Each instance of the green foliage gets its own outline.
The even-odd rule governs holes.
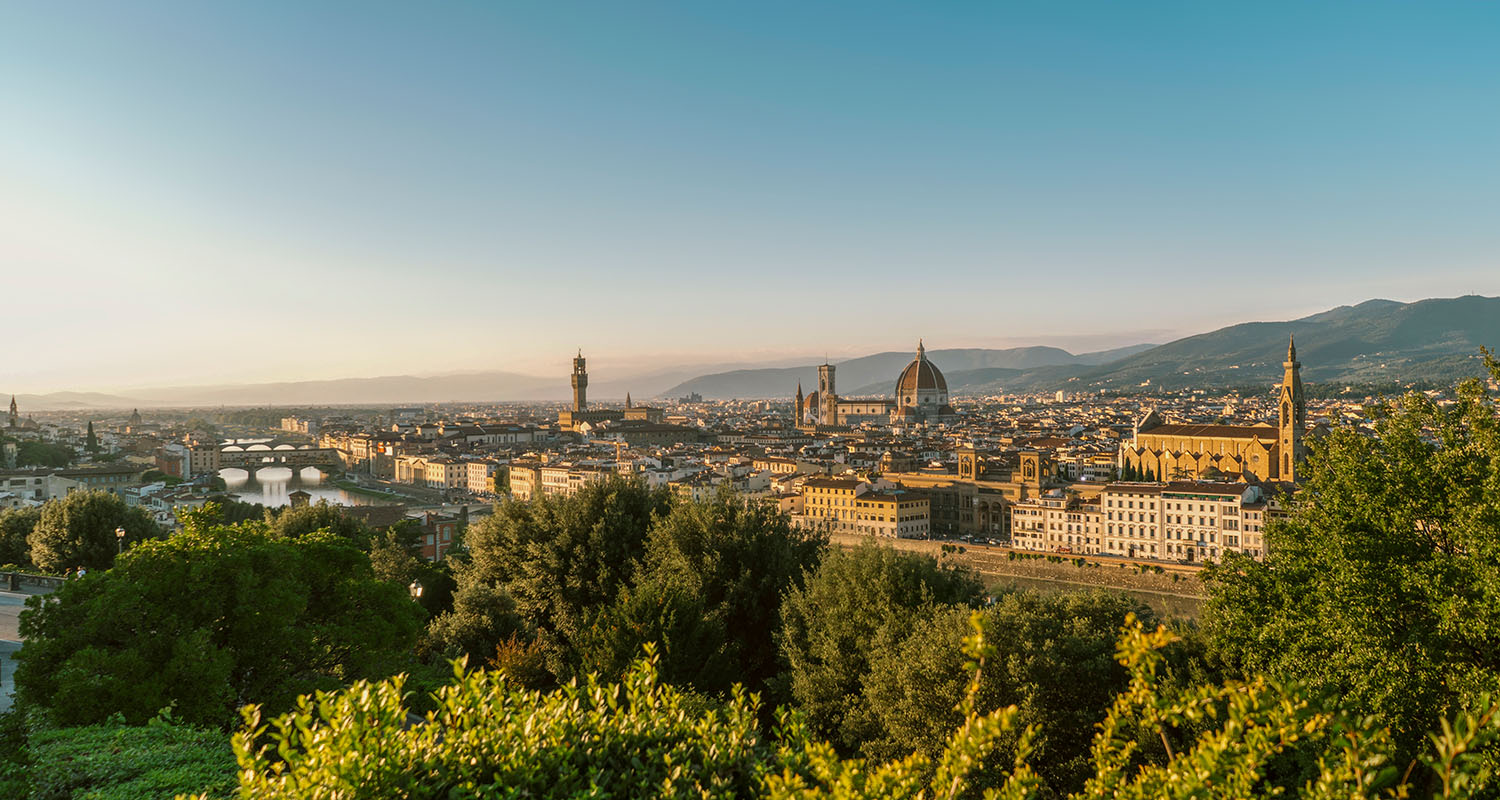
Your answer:
[[[249,503],[227,498],[223,498],[215,501],[221,510],[219,521],[225,524],[233,524],[248,521],[257,521],[265,518],[266,509],[261,503]],[[213,481],[222,482],[220,478],[214,477]]]
[[[236,786],[235,764],[230,744],[222,732],[156,721],[145,726],[128,726],[114,722],[82,727],[36,730],[27,742],[29,769],[24,781],[11,784],[9,797],[49,800],[56,798],[77,798],[81,800],[151,800],[191,793],[214,798],[232,797]]]
[[[58,572],[80,566],[95,570],[107,569],[114,561],[120,545],[115,530],[122,527],[126,530],[125,547],[161,536],[161,530],[142,509],[127,506],[119,496],[103,491],[73,492],[64,498],[46,502],[28,540],[31,562],[43,570]]]
[[[470,526],[465,541],[472,567],[457,573],[460,594],[467,584],[501,585],[515,601],[516,612],[528,630],[533,630],[549,651],[549,668],[563,680],[577,673],[577,640],[585,632],[598,608],[615,600],[634,575],[653,519],[667,512],[671,496],[664,490],[650,490],[638,482],[613,479],[587,486],[571,497],[541,497],[525,503],[510,501],[498,505],[494,514]],[[486,648],[492,653],[499,641]]]
[[[1381,412],[1374,439],[1339,429],[1314,443],[1304,473],[1306,482],[1289,519],[1271,525],[1265,564],[1232,557],[1204,574],[1211,593],[1204,620],[1219,653],[1243,675],[1264,674],[1276,680],[1304,682],[1313,697],[1336,700],[1342,707],[1390,728],[1401,760],[1409,761],[1427,745],[1426,733],[1442,718],[1483,710],[1483,697],[1500,689],[1500,428],[1493,405],[1477,381],[1460,386],[1455,404],[1443,406],[1415,394]]]
[[[1090,774],[1089,754],[1094,725],[1106,715],[1116,694],[1126,688],[1128,674],[1115,658],[1117,636],[1123,621],[1133,612],[1150,621],[1150,611],[1124,595],[1101,592],[1048,595],[1026,592],[1001,594],[996,603],[983,611],[981,620],[994,650],[974,700],[983,712],[1016,705],[1018,726],[1035,728],[1037,748],[1030,763],[1056,793],[1079,789]],[[961,643],[971,629],[971,612],[964,608],[947,608],[918,622],[910,635],[890,648],[871,655],[869,672],[862,680],[861,699],[877,718],[876,735],[861,744],[865,755],[888,759],[916,752],[935,758],[964,719],[958,708],[967,687]],[[1013,761],[1018,740],[1014,730],[996,743],[1002,758],[990,768]]]
[[[759,504],[746,505],[739,497],[724,489],[712,501],[677,504],[650,528],[642,568],[614,604],[601,612],[580,642],[585,669],[618,676],[648,642],[657,642],[661,672],[669,681],[686,683],[701,691],[719,695],[737,683],[761,693],[778,670],[776,638],[782,596],[791,588],[800,587],[804,573],[815,568],[826,545],[826,534],[792,527],[789,517]]]
[[[467,658],[468,663],[476,665],[495,654],[497,646],[524,628],[524,624],[517,612],[515,600],[503,586],[470,578],[467,571],[472,568],[459,567],[458,587],[452,596],[452,608],[434,618],[428,626],[423,648],[425,654],[434,654],[447,658]]]
[[[422,530],[415,520],[402,520],[385,531],[372,533],[372,542],[369,553],[375,577],[406,589],[415,582],[423,586],[419,602],[433,617],[452,609],[455,584],[447,562],[436,564],[425,559],[421,554]]]
[[[764,755],[751,698],[738,692],[725,707],[702,710],[684,693],[660,682],[650,665],[640,665],[615,686],[590,678],[546,694],[520,689],[499,672],[475,671],[436,692],[436,707],[419,726],[405,726],[404,685],[399,678],[301,701],[295,711],[262,725],[258,709],[246,710],[246,729],[233,738],[241,770],[241,797],[263,800],[287,799],[417,797],[586,797],[609,798],[678,797],[731,798],[749,795]]]
[[[255,523],[231,527],[201,524],[218,512],[210,506],[200,516],[184,515],[186,530],[165,541],[148,541],[126,552],[114,569],[69,582],[49,597],[30,597],[20,622],[25,644],[15,678],[20,698],[48,709],[61,725],[95,723],[116,712],[135,722],[151,718],[161,707],[174,706],[179,717],[195,724],[227,725],[238,707],[251,701],[285,709],[299,693],[338,686],[360,677],[381,674],[412,647],[425,615],[401,589],[373,578],[367,557],[348,541],[322,531],[288,540]]]
[[[41,513],[39,509],[32,508],[0,509],[0,564],[14,564],[23,566],[31,564],[30,550],[28,539],[40,519]]]
[[[969,571],[942,564],[933,558],[865,544],[851,551],[831,549],[804,585],[789,592],[782,606],[783,623],[779,639],[787,667],[781,680],[816,735],[828,737],[848,753],[880,735],[879,718],[861,694],[874,654],[887,651],[910,634],[917,619],[932,615],[938,605],[970,605],[982,598],[982,586]]]
[[[547,694],[520,689],[501,672],[456,672],[458,683],[438,690],[422,724],[408,726],[404,682],[397,678],[303,699],[295,711],[263,724],[259,708],[245,710],[246,725],[234,738],[242,798],[526,797],[543,798],[912,798],[1040,798],[1052,794],[1029,765],[1039,732],[1021,724],[1017,705],[983,713],[981,696],[990,668],[1007,658],[985,615],[974,612],[959,674],[969,677],[956,707],[957,726],[933,754],[919,753],[888,761],[845,758],[815,735],[798,712],[782,711],[773,739],[764,740],[756,728],[755,698],[737,689],[723,705],[706,704],[660,681],[652,657],[632,668],[617,685],[590,677]],[[1265,679],[1188,688],[1164,686],[1168,649],[1177,637],[1162,628],[1150,633],[1128,616],[1115,652],[1126,676],[1090,746],[1084,787],[1071,798],[1241,798],[1278,796],[1267,775],[1275,760],[1297,746],[1316,744],[1321,755],[1299,794],[1303,798],[1410,797],[1414,779],[1433,783],[1436,798],[1486,797],[1492,777],[1476,754],[1500,734],[1495,706],[1444,725],[1422,762],[1428,773],[1409,777],[1392,760],[1390,735],[1366,721],[1322,711],[1295,690]],[[1144,758],[1143,732],[1161,743],[1160,758]],[[1013,741],[1014,758],[999,757],[997,745]]]
[[[34,440],[25,440],[18,443],[16,462],[18,467],[35,466],[60,468],[68,466],[76,460],[78,454],[72,448],[65,445]]]
[[[285,507],[278,513],[267,510],[267,520],[274,532],[286,537],[293,538],[317,531],[325,531],[355,544],[362,549],[369,549],[374,534],[363,521],[345,515],[339,506],[330,505],[324,499],[315,504],[300,508]]]

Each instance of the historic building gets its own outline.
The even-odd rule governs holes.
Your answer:
[[[596,428],[604,424],[625,421],[637,423],[659,425],[665,421],[665,413],[660,409],[644,406],[635,406],[628,392],[624,410],[595,408],[590,410],[587,397],[588,377],[585,360],[580,351],[573,361],[571,380],[573,395],[572,408],[563,410],[558,417],[559,427],[564,430],[579,431],[586,427]]]
[[[1295,482],[1298,463],[1304,454],[1302,441],[1306,426],[1306,409],[1295,343],[1290,341],[1286,357],[1276,424],[1264,422],[1249,426],[1166,423],[1153,409],[1136,424],[1132,441],[1120,449],[1119,464],[1121,471],[1135,477],[1166,481],[1196,479],[1207,476],[1230,480]]]
[[[920,339],[915,358],[907,366],[898,377],[895,388],[895,408],[891,416],[892,424],[921,424],[950,422],[956,419],[957,415],[949,404],[948,390],[945,379],[941,372],[926,356],[923,344]]]
[[[34,419],[29,417],[24,420],[20,419],[16,397],[13,395],[10,402],[7,420],[7,427],[14,430],[26,430],[33,431],[41,429],[39,425]]]
[[[949,403],[947,384],[941,372],[926,356],[920,340],[915,358],[902,371],[896,381],[894,398],[841,398],[836,391],[836,367],[826,363],[818,367],[818,389],[805,397],[800,383],[795,397],[796,420],[799,427],[850,427],[866,424],[919,424],[952,422],[958,417]]]

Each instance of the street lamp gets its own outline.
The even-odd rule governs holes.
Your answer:
[[[423,585],[418,581],[414,580],[408,587],[411,598],[415,601],[419,601],[423,592]]]
[[[126,530],[122,527],[118,527],[115,529],[115,533],[117,540],[117,554],[123,553],[123,546],[126,534]]]

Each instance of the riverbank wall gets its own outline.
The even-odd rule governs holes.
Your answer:
[[[988,578],[1011,577],[1103,588],[1153,593],[1200,600],[1206,599],[1207,593],[1197,571],[1180,565],[1143,565],[1139,562],[1075,556],[1053,556],[1051,560],[1044,554],[1018,552],[1003,547],[931,540],[877,538],[850,534],[831,534],[831,544],[849,548],[869,543],[932,556],[942,561],[961,564]]]

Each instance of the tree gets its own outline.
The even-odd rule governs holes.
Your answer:
[[[367,557],[346,540],[324,531],[287,539],[254,522],[233,526],[203,524],[212,514],[185,517],[186,530],[168,539],[144,542],[128,551],[113,569],[66,583],[50,596],[31,598],[21,618],[21,634],[26,641],[15,677],[20,698],[47,709],[60,724],[89,724],[119,713],[129,722],[143,722],[172,705],[176,718],[199,724],[226,726],[246,702],[288,709],[299,694],[342,686],[355,679],[385,674],[410,651],[426,615],[401,589],[373,578]]]
[[[971,797],[1013,800],[1054,796],[1032,770],[1033,732],[1022,728],[1017,705],[985,713],[976,700],[988,670],[1002,657],[981,616],[964,643],[966,685],[959,703],[960,722],[936,755],[918,753],[892,761],[841,758],[794,713],[783,712],[771,741],[757,731],[754,703],[740,691],[721,706],[707,705],[660,681],[651,660],[638,664],[617,684],[592,678],[548,692],[525,691],[501,673],[477,671],[438,691],[422,725],[407,724],[406,686],[400,677],[302,701],[295,711],[269,721],[255,708],[245,710],[245,725],[233,738],[241,796],[275,800],[316,797],[374,797],[697,798],[900,800]],[[1129,618],[1116,647],[1127,678],[1093,737],[1085,786],[1070,797],[1175,800],[1277,796],[1265,779],[1274,760],[1299,743],[1314,742],[1324,753],[1299,795],[1310,800],[1380,796],[1413,797],[1412,777],[1431,778],[1443,798],[1488,797],[1494,777],[1472,754],[1500,737],[1500,706],[1446,722],[1420,767],[1393,763],[1389,735],[1341,714],[1325,712],[1293,689],[1264,679],[1180,689],[1162,685],[1166,654],[1175,637],[1164,629],[1149,633]],[[1142,763],[1136,730],[1178,743],[1156,763]],[[996,744],[1013,738],[1015,759],[996,759]],[[1201,732],[1179,739],[1184,723],[1201,725]],[[995,780],[976,772],[987,764],[996,767]]]
[[[92,454],[96,454],[101,450],[98,438],[94,430],[93,423],[91,419],[87,425],[85,449]]]
[[[508,501],[497,506],[495,513],[469,527],[465,542],[472,566],[458,573],[460,593],[467,583],[500,584],[515,601],[516,611],[528,630],[536,632],[549,652],[549,667],[562,681],[575,674],[579,658],[575,642],[599,607],[613,601],[635,573],[652,520],[669,509],[670,495],[664,490],[647,489],[641,482],[614,478],[587,486],[571,497],[540,497],[527,502]],[[501,642],[490,643],[490,653]]]
[[[713,500],[677,504],[650,528],[642,568],[614,604],[598,616],[585,657],[586,667],[616,677],[639,656],[644,642],[657,641],[661,672],[669,681],[686,680],[698,691],[722,694],[735,682],[762,693],[779,666],[775,637],[779,627],[781,599],[788,590],[801,585],[804,574],[817,566],[826,544],[826,534],[793,527],[789,517],[758,503],[747,505],[741,497],[725,487]]]
[[[73,463],[77,455],[73,449],[65,445],[49,443],[35,440],[20,441],[17,451],[17,466],[65,467]]]
[[[457,589],[452,594],[452,608],[436,616],[428,626],[423,648],[431,654],[450,659],[467,658],[469,666],[477,666],[496,654],[497,646],[524,630],[524,624],[516,609],[516,602],[502,585],[468,579],[461,567]]]
[[[1481,707],[1485,693],[1500,693],[1500,427],[1493,402],[1476,380],[1460,385],[1450,406],[1416,393],[1380,411],[1374,438],[1339,428],[1311,444],[1301,493],[1293,500],[1290,517],[1269,526],[1265,563],[1232,557],[1204,573],[1210,594],[1204,623],[1217,652],[1242,674],[1305,683],[1317,698],[1328,698],[1392,731],[1402,759],[1411,760],[1427,745],[1426,734],[1440,718]],[[1500,369],[1486,352],[1487,365],[1498,379]]]
[[[382,533],[374,533],[370,551],[372,569],[376,577],[408,590],[412,583],[420,584],[422,592],[418,602],[434,617],[452,608],[455,583],[446,561],[434,564],[421,555],[422,529],[416,520],[400,520]]]
[[[354,543],[362,549],[368,549],[372,539],[372,530],[362,521],[344,514],[340,507],[328,504],[325,499],[315,504],[299,508],[284,507],[279,513],[267,512],[272,530],[281,535],[294,538],[316,531],[326,531]]]
[[[779,644],[787,665],[781,690],[792,697],[814,731],[850,753],[880,734],[880,721],[861,695],[861,685],[870,671],[870,658],[907,638],[919,617],[931,615],[938,605],[975,605],[983,595],[982,587],[968,570],[939,563],[936,559],[868,544],[849,551],[830,549],[802,587],[791,589],[783,603]]]
[[[980,712],[1016,706],[1018,729],[1031,726],[1037,735],[1030,763],[1055,794],[1078,791],[1093,772],[1089,757],[1097,722],[1105,718],[1116,696],[1127,688],[1129,674],[1116,659],[1117,638],[1123,622],[1133,614],[1151,628],[1156,624],[1150,610],[1122,594],[1098,592],[1045,595],[1033,592],[1008,592],[982,612],[984,629],[994,649],[974,698]],[[862,744],[862,753],[874,759],[896,759],[914,752],[937,758],[963,719],[960,707],[968,682],[961,642],[972,631],[971,610],[959,607],[941,607],[917,621],[911,634],[893,647],[872,653],[869,671],[861,682],[861,700],[876,716],[875,736]],[[998,784],[1015,756],[1019,738],[1014,732],[996,742],[1000,758],[988,762],[977,782]],[[1178,641],[1167,650],[1177,665],[1172,676],[1190,672],[1184,664],[1196,649]],[[1142,747],[1156,756],[1160,747],[1153,732]],[[1200,670],[1191,672],[1194,681],[1207,678]],[[1175,685],[1174,677],[1164,676],[1164,683]]]
[[[29,538],[41,516],[40,510],[35,508],[16,508],[0,511],[0,564],[12,564],[22,566],[31,566]]]
[[[96,490],[79,492],[45,503],[36,526],[28,538],[32,562],[42,570],[58,572],[75,567],[106,569],[113,563],[120,546],[115,529],[124,527],[126,534],[124,543],[127,547],[161,535],[161,530],[141,508],[127,506],[118,495]]]

